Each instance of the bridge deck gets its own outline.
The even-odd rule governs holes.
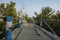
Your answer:
[[[24,26],[21,32],[18,36],[18,38],[13,39],[16,40],[51,40],[48,36],[43,33],[44,32],[38,31],[40,32],[40,36],[37,35],[34,29],[34,26],[32,24],[28,24]]]

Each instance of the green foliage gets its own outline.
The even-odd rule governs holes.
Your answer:
[[[3,3],[0,4],[0,15],[7,16],[12,16],[13,18],[13,22],[14,23],[18,22],[17,21],[17,19],[14,19],[15,18],[17,18],[17,14],[15,6],[16,3],[11,1],[11,2],[6,4],[6,5]],[[4,24],[4,22],[0,22],[0,26],[3,26]]]
[[[60,20],[60,11],[59,10],[56,12],[51,9],[53,8],[47,7],[43,7],[41,12],[37,14],[37,12],[35,12],[33,13],[37,16],[32,18],[36,21],[37,21],[36,24],[40,26],[40,18],[52,20],[50,19],[59,20]],[[58,33],[60,29],[59,25],[60,27],[60,22],[50,22],[46,21],[56,33],[60,35],[60,34]],[[43,28],[48,29],[46,30],[51,31],[47,26],[47,25],[43,23]],[[53,12],[52,13],[52,11],[53,11]]]
[[[17,15],[15,7],[15,2],[11,2],[6,4],[6,8],[5,15],[7,16],[11,16],[16,17]]]
[[[43,7],[42,10],[42,14],[47,14],[51,12],[52,10],[52,8],[48,7]]]
[[[56,21],[57,17],[54,13],[54,15],[51,15],[51,19],[55,19]]]
[[[13,18],[13,23],[14,23],[18,20],[14,19],[15,18],[17,18],[17,14],[15,6],[15,2],[10,1],[12,2],[6,4],[6,9],[4,15],[7,16],[12,16]]]
[[[5,5],[4,7],[4,5],[6,4],[2,3],[0,5],[0,14],[3,14],[4,12]]]
[[[50,19],[50,16],[49,15],[53,14],[49,12],[52,12],[52,8],[48,7],[43,7],[40,13],[38,15],[37,12],[34,12],[35,16],[36,15],[35,19],[38,23],[36,24],[40,25],[40,18],[46,19]]]
[[[59,9],[56,13],[57,19],[60,19],[60,12]]]
[[[29,17],[28,18],[28,14],[26,14],[25,18],[28,23],[32,23],[33,21],[33,19]]]

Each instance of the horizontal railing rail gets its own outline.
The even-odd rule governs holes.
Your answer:
[[[53,40],[60,40],[60,38],[51,27],[47,22],[47,21],[54,22],[60,22],[60,20],[48,19],[46,19],[40,18],[40,26],[39,27],[35,27],[37,28],[47,35]],[[44,23],[44,24],[48,26],[48,28],[51,28],[49,29],[53,32],[52,33],[48,31],[42,27],[43,25],[43,21]]]
[[[38,26],[34,27],[40,30],[53,40],[60,40],[60,37],[50,32],[43,28],[38,27],[40,26],[37,27]]]

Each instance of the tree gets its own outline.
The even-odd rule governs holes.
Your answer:
[[[38,16],[37,12],[34,12],[35,15]]]
[[[34,12],[35,16],[36,14],[35,20],[36,20],[38,25],[40,25],[40,18],[46,19],[50,19],[50,15],[54,13],[55,12],[51,9],[53,8],[47,7],[43,7],[41,12],[37,14],[37,12]],[[53,12],[52,13],[52,11],[53,11]]]
[[[19,20],[15,18],[17,18],[17,14],[15,6],[16,3],[11,1],[11,2],[6,4],[6,5],[3,3],[0,4],[0,15],[7,16],[12,16],[13,18],[13,24],[17,22]],[[5,27],[6,23],[5,22],[1,22],[0,20],[0,38],[2,38],[6,35],[4,34],[5,32]]]
[[[58,19],[60,19],[60,13],[59,9],[56,13],[57,20]]]
[[[15,6],[15,2],[10,1],[12,2],[6,4],[6,9],[4,10],[6,10],[4,14],[6,16],[12,16],[13,17],[13,21],[14,23],[18,20],[14,19],[15,18],[17,18],[17,14]]]
[[[34,16],[35,22],[37,19],[37,23],[36,24],[40,26],[40,18],[52,20],[52,19],[56,20],[60,20],[60,11],[58,9],[56,13],[55,10],[52,10],[52,8],[48,7],[43,7],[42,9],[42,13],[41,11],[35,18]],[[60,31],[60,22],[58,21],[51,21],[53,22],[49,21],[51,22],[47,21],[46,21],[55,32],[59,35],[60,35],[59,31],[60,33],[59,29]],[[49,31],[51,32],[49,28],[48,28],[44,22],[43,23],[43,28],[44,28]],[[35,15],[36,15],[36,14],[35,13]]]
[[[26,14],[25,17],[26,20],[28,20],[28,14]]]
[[[28,18],[28,14],[25,15],[25,20],[30,23],[33,22],[33,18],[29,17]]]
[[[5,5],[6,4],[2,3],[0,5],[0,15],[3,15],[5,7]]]

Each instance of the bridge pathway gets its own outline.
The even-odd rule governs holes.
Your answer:
[[[32,24],[28,24],[24,25],[24,26],[21,32],[18,37],[19,38],[14,39],[17,40],[51,40],[49,37],[42,32],[40,30],[40,36],[37,35],[34,29],[34,25]]]

